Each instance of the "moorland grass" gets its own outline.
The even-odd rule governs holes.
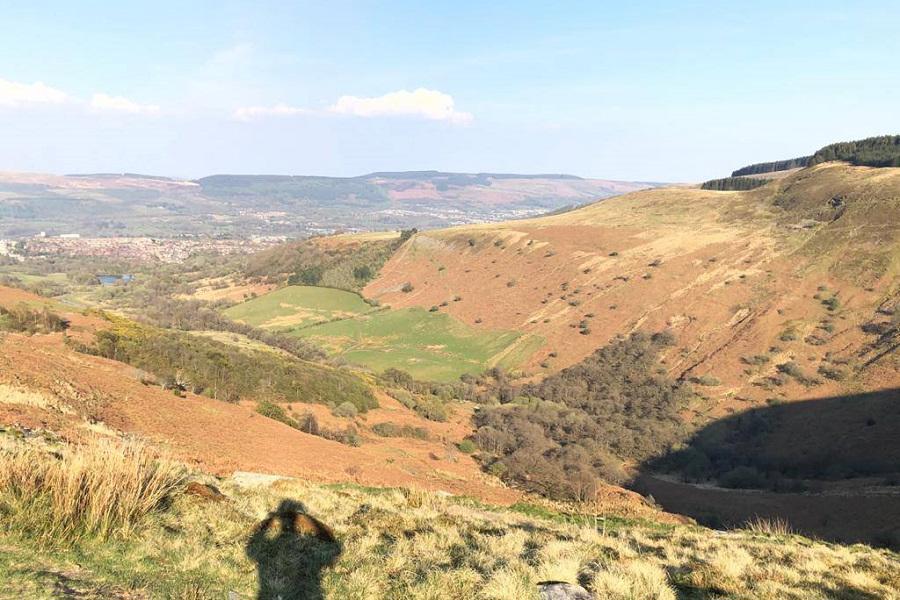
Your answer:
[[[98,440],[83,446],[69,446],[52,453],[28,445],[15,446],[0,453],[0,497],[4,512],[13,516],[9,523],[34,538],[49,542],[69,542],[85,537],[106,538],[117,532],[130,530],[182,485],[186,471],[183,466],[158,457],[145,445],[132,441]]]
[[[785,600],[897,598],[900,593],[900,557],[886,550],[821,543],[767,528],[723,533],[688,525],[657,526],[624,520],[606,528],[597,520],[561,518],[553,509],[510,510],[420,490],[381,489],[287,481],[266,488],[242,489],[226,481],[219,483],[229,499],[218,503],[179,493],[164,510],[149,511],[130,534],[104,539],[94,536],[78,537],[73,544],[47,553],[9,526],[0,540],[0,578],[12,594],[24,590],[26,597],[51,598],[64,574],[66,585],[83,597],[223,598],[233,591],[239,599],[280,590],[284,597],[358,600],[467,598],[483,600],[538,600],[536,582],[547,580],[580,581],[596,599],[656,600],[732,598]],[[282,529],[263,536],[278,507],[296,506],[332,528],[338,542],[286,535]],[[6,520],[15,526],[24,516],[17,507],[6,508]]]

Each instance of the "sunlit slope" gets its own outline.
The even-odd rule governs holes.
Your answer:
[[[679,340],[666,358],[666,367],[675,375],[702,378],[716,411],[730,410],[744,403],[832,393],[852,385],[868,389],[897,383],[896,352],[868,364],[867,347],[876,340],[860,328],[888,312],[897,299],[898,227],[900,220],[900,169],[874,169],[830,163],[803,170],[750,192],[722,192],[685,188],[657,189],[628,194],[560,215],[528,220],[470,226],[420,233],[393,256],[363,294],[395,307],[432,306],[453,299],[443,310],[471,326],[488,330],[517,330],[543,337],[547,343],[527,361],[526,368],[535,376],[573,364],[611,338],[638,329],[671,329]],[[779,377],[778,364],[794,360],[809,377]],[[847,370],[842,382],[819,374],[820,369]]]

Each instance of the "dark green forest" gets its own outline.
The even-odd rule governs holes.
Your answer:
[[[887,167],[900,167],[900,135],[888,135],[868,138],[861,140],[831,144],[822,148],[813,155],[809,162],[810,166],[829,161],[846,161],[858,166]]]
[[[770,162],[758,163],[743,167],[732,172],[731,177],[736,177],[768,173],[798,168],[806,167],[811,157],[809,156],[795,158]]]
[[[716,179],[707,181],[701,184],[701,189],[707,190],[724,191],[742,191],[754,189],[765,184],[772,180],[766,179],[743,177],[727,177],[729,178]]]

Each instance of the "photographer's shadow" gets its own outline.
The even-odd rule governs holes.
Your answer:
[[[257,600],[322,600],[324,596],[321,585],[322,573],[324,569],[334,564],[341,552],[341,547],[330,528],[309,515],[301,503],[284,499],[276,510],[272,512],[256,527],[247,544],[246,553],[257,564],[259,588]]]

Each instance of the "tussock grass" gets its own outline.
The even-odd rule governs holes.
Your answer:
[[[791,535],[796,533],[786,519],[780,518],[768,519],[757,516],[747,521],[744,527],[745,530],[752,533],[771,536],[784,536]]]
[[[146,515],[160,505],[165,498],[177,490],[184,480],[184,467],[158,457],[146,446],[138,442],[97,439],[87,444],[68,447],[59,452],[50,452],[42,448],[22,445],[0,452],[0,498],[7,521],[30,535],[47,541],[70,542],[85,536],[108,537],[115,532],[128,532]]]

